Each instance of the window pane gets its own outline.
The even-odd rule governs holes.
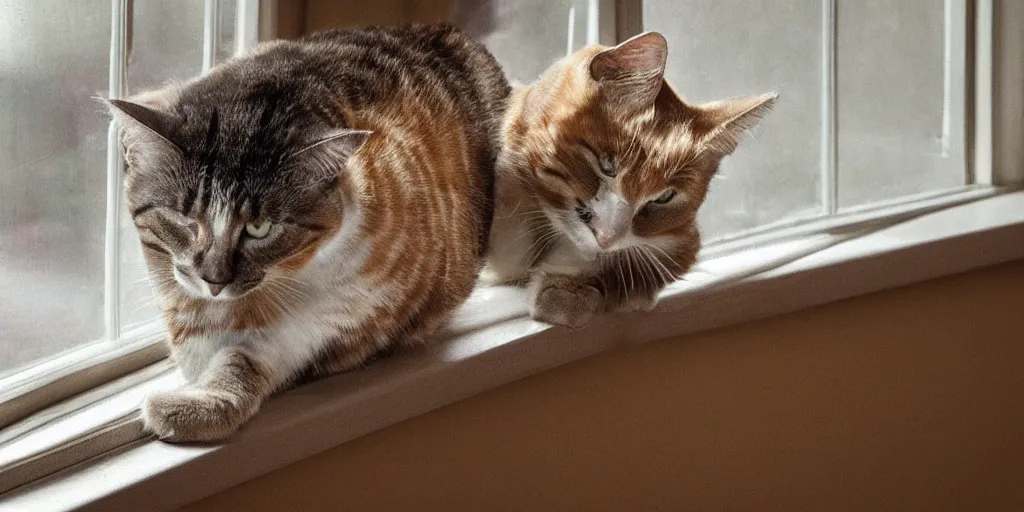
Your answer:
[[[568,53],[570,35],[573,50],[581,48],[586,43],[586,35],[588,0],[462,0],[457,2],[454,11],[453,22],[484,43],[494,54],[503,67],[509,79],[526,83],[533,81],[554,62]]]
[[[231,58],[234,54],[236,41],[235,37],[237,0],[219,0],[219,39],[217,43],[216,62],[219,63]]]
[[[965,17],[962,0],[908,2],[904,0],[839,0],[838,5],[838,109],[839,203],[842,208],[909,194],[964,185],[966,176],[964,143]],[[947,14],[943,5],[960,6]]]
[[[107,120],[102,107],[92,96],[107,89],[110,30],[110,2],[106,0],[0,0],[0,373],[41,357],[51,355],[77,344],[98,339],[103,335],[103,269],[105,210]]]
[[[709,238],[777,221],[820,214],[819,172],[821,155],[822,11],[820,0],[648,0],[643,2],[644,29],[660,31],[669,41],[667,79],[685,99],[694,103],[772,91],[781,93],[775,109],[744,139],[736,153],[723,162],[700,217],[703,233]]]
[[[133,12],[130,53],[128,63],[128,94],[133,94],[160,86],[169,79],[184,80],[198,75],[202,70],[204,4],[203,0],[190,0],[160,1],[146,0],[132,2]]]

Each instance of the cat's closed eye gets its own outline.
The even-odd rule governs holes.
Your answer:
[[[176,211],[169,209],[160,209],[165,217],[176,225],[186,228],[193,236],[197,236],[199,229],[198,223],[193,219]]]
[[[565,182],[569,182],[569,177],[562,172],[556,169],[548,167],[543,167],[541,170],[541,174],[547,178],[556,179]]]

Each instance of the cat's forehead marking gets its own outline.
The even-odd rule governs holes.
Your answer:
[[[211,206],[210,222],[212,234],[216,238],[221,237],[227,230],[231,224],[232,210],[227,204],[221,201],[215,201]]]

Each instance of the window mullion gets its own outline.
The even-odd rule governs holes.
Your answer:
[[[838,47],[837,30],[837,0],[822,0],[822,37],[823,41],[822,54],[822,100],[821,109],[822,123],[821,146],[820,185],[821,202],[826,215],[835,215],[838,210],[838,131],[837,108],[837,51]]]
[[[204,0],[204,28],[202,72],[205,75],[216,63],[216,59],[218,44],[220,37],[220,14],[219,10],[220,4],[220,0]]]
[[[971,117],[973,126],[970,147],[972,157],[969,161],[968,182],[976,184],[992,184],[992,98],[993,48],[992,25],[993,9],[992,0],[976,0],[973,4],[973,51],[971,55],[972,86],[973,98]]]
[[[587,25],[586,44],[590,45],[595,44],[600,44],[609,46],[613,46],[619,42],[616,40],[617,4],[616,0],[588,0]]]
[[[119,339],[121,327],[120,322],[120,254],[121,244],[120,227],[123,163],[120,151],[116,123],[111,122],[108,130],[107,153],[107,198],[105,236],[104,294],[105,338],[109,340]],[[110,57],[109,64],[108,98],[122,98],[126,90],[126,71],[128,47],[128,30],[131,14],[130,0],[112,0]]]
[[[943,97],[940,142],[942,158],[948,158],[950,152],[952,124],[952,116],[953,102],[960,100],[953,97],[954,64],[953,66],[954,24],[963,22],[963,18],[956,17],[954,13],[954,2],[959,0],[944,0],[943,21],[944,25],[943,36]]]
[[[643,22],[643,0],[614,0],[614,18],[613,35],[615,44],[620,43],[644,31]]]
[[[238,56],[259,42],[260,0],[237,0],[235,40],[236,47],[234,52]]]
[[[988,69],[990,98],[989,115],[991,142],[990,174],[993,185],[1024,185],[1024,135],[1024,2],[1017,0],[988,0],[990,12],[990,65]]]

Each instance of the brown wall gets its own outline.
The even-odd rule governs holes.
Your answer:
[[[1024,510],[1024,261],[853,299],[781,317],[608,353],[526,379],[372,434],[189,506],[190,511],[351,510],[461,510],[472,511],[595,510]]]

